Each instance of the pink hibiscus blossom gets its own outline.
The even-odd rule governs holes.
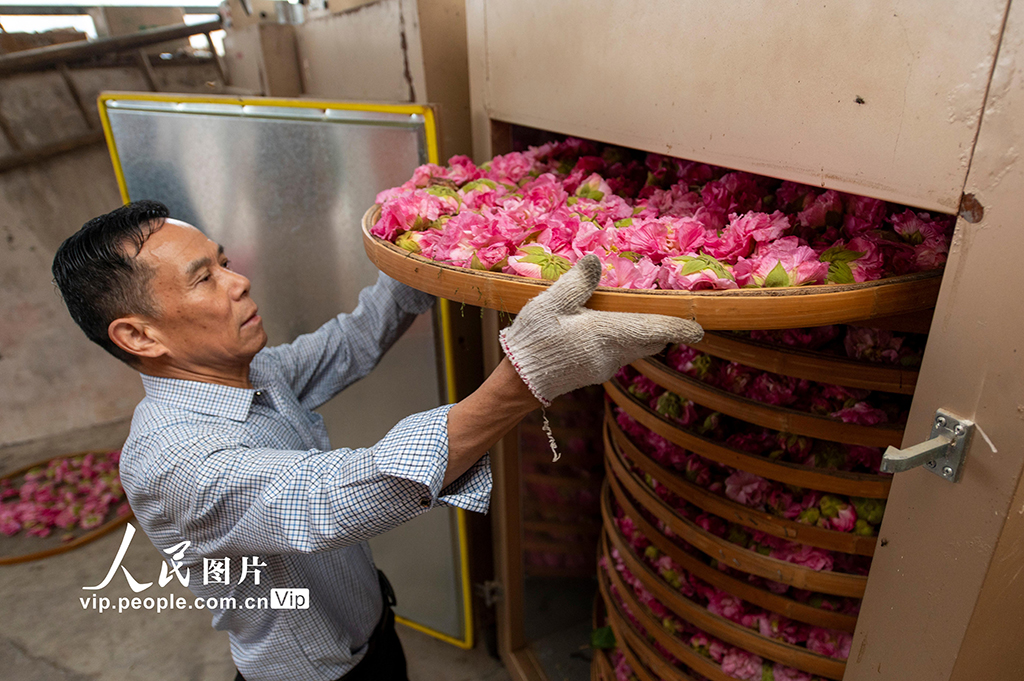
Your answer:
[[[750,286],[759,287],[796,286],[807,284],[819,284],[824,282],[828,272],[828,263],[820,261],[816,252],[808,246],[800,245],[798,237],[782,237],[762,248],[758,248],[757,254],[749,259],[740,257],[733,269],[737,284],[742,287]]]
[[[699,256],[682,256],[666,258],[661,264],[661,271],[659,275],[659,284],[662,289],[691,290],[724,289],[735,289],[737,285],[729,268],[711,256],[703,255]]]
[[[725,479],[725,493],[727,497],[738,503],[753,507],[761,507],[769,490],[769,485],[765,479],[748,472],[738,470]]]
[[[760,681],[762,677],[762,667],[763,661],[761,657],[738,648],[730,647],[721,660],[721,666],[723,673],[743,681]]]

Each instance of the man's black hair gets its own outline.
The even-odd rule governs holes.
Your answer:
[[[98,344],[114,356],[133,367],[137,365],[137,358],[114,344],[108,334],[108,327],[113,320],[132,314],[155,316],[156,310],[148,286],[153,272],[136,258],[149,236],[162,226],[169,213],[167,206],[155,201],[137,201],[90,220],[77,232],[65,240],[57,250],[52,265],[54,280],[72,317],[89,339]]]

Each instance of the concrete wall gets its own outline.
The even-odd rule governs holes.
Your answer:
[[[71,319],[52,282],[50,268],[57,246],[89,219],[118,207],[121,200],[106,145],[99,143],[0,174],[0,472],[11,470],[50,456],[78,451],[119,447],[126,435],[133,408],[143,395],[138,375],[90,342]],[[146,84],[137,68],[92,68],[70,71],[87,109],[84,117],[57,72],[33,72],[0,79],[0,110],[16,143],[24,150],[44,146],[99,128],[95,97],[102,90],[142,90]],[[209,92],[208,82],[217,80],[216,68],[210,63],[157,68],[158,81],[174,91]],[[0,134],[0,157],[16,153]]]
[[[63,440],[73,447],[105,447],[115,435],[100,431],[126,432],[124,426],[142,392],[137,375],[90,342],[72,321],[52,283],[50,265],[58,244],[90,218],[117,207],[121,202],[108,155],[104,146],[93,146],[31,167],[0,174],[0,423],[0,470],[8,470],[48,456],[46,449],[61,447]]]

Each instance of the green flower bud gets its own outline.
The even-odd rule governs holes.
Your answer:
[[[797,518],[798,522],[799,522],[811,525],[815,525],[820,518],[820,510],[816,507],[811,507],[802,511]]]
[[[669,392],[665,392],[657,399],[656,406],[656,411],[663,416],[674,419],[679,417],[682,412],[682,401],[676,394]]]
[[[855,523],[853,533],[862,536],[874,536],[875,531],[873,526],[865,520],[861,518],[858,518]]]

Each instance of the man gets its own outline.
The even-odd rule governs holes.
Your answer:
[[[312,410],[370,371],[416,316],[430,308],[434,299],[380,274],[377,283],[361,292],[357,309],[288,344],[264,349],[267,338],[246,278],[232,271],[224,250],[191,225],[170,218],[163,204],[142,200],[90,221],[59,247],[52,270],[70,313],[88,337],[140,372],[147,395],[137,407],[121,459],[121,480],[139,522],[158,550],[189,542],[181,571],[191,567],[190,590],[203,598],[265,598],[276,586],[309,588],[309,610],[215,609],[212,626],[228,631],[239,678],[254,681],[404,680],[405,661],[386,599],[388,587],[374,567],[366,541],[439,504],[486,512],[491,484],[487,449],[537,406],[578,387],[606,380],[621,364],[661,350],[668,341],[693,342],[703,335],[696,323],[660,316],[594,312],[583,307],[602,275],[599,259],[589,256],[526,307],[500,340],[507,356],[477,391],[461,402],[407,417],[370,449],[331,449],[322,420]],[[204,584],[197,578],[206,560],[226,558],[251,578]],[[263,576],[258,586],[252,576],[257,567]]]

